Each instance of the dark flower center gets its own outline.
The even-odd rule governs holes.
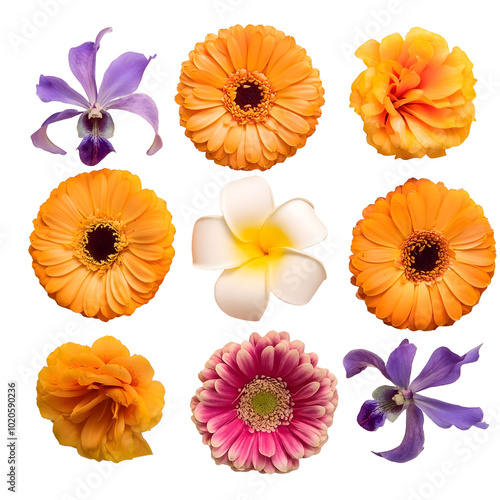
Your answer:
[[[401,249],[401,258],[406,278],[414,283],[418,283],[422,281],[433,282],[448,270],[450,262],[450,251],[447,239],[439,232],[433,229],[428,230],[415,230],[404,242]]]
[[[116,246],[119,241],[119,234],[115,229],[107,225],[99,225],[89,229],[86,234],[87,240],[84,247],[84,251],[96,262],[104,262],[110,260],[110,257],[114,256],[117,251]]]
[[[256,71],[251,72],[245,69],[239,69],[228,77],[223,89],[223,102],[225,107],[239,124],[256,123],[266,121],[273,106],[276,99],[276,92],[273,91],[270,81],[265,75]]]
[[[432,242],[432,243],[416,245],[414,247],[409,254],[412,261],[412,268],[416,269],[417,271],[428,272],[435,268],[437,263],[439,259],[439,248],[436,243]]]
[[[241,86],[236,89],[236,96],[234,100],[235,104],[242,108],[249,107],[256,108],[261,103],[263,95],[259,84],[255,81],[245,83]]]

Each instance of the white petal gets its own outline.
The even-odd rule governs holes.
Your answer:
[[[289,247],[300,250],[307,248],[318,243],[326,238],[327,234],[327,229],[322,222],[318,219],[313,206],[309,201],[302,199],[294,199],[285,203],[276,209],[265,222],[260,235],[260,241],[261,245],[264,250],[275,247]]]
[[[193,263],[194,266],[205,269],[228,269],[239,267],[250,260],[264,255],[260,248],[251,243],[244,243],[236,238],[230,230],[223,218],[219,216],[202,217],[196,222],[193,231],[192,247]]]
[[[287,248],[272,249],[269,255],[269,276],[268,280],[272,293],[285,302],[296,305],[303,305],[309,302],[314,295],[321,284],[326,278],[326,272],[322,263],[318,260],[310,255]]]
[[[268,216],[274,211],[274,204],[272,192],[267,182],[261,177],[253,176],[228,183],[223,188],[221,192],[221,207],[222,213],[229,227],[234,234],[243,241],[258,243],[258,234]]]
[[[258,321],[262,316],[267,307],[269,300],[269,288],[266,281],[268,264],[268,257],[255,259],[236,269],[227,270],[222,273],[215,285],[215,298],[220,308],[227,314],[233,317],[244,320]]]

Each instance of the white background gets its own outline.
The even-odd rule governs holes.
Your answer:
[[[447,0],[283,1],[257,0],[125,1],[29,0],[5,3],[0,21],[2,60],[0,122],[2,142],[0,181],[0,220],[2,372],[0,436],[6,435],[6,380],[18,381],[18,499],[190,498],[248,500],[323,498],[394,500],[490,498],[497,494],[500,415],[500,394],[498,390],[498,309],[500,290],[496,277],[471,313],[452,326],[428,333],[401,332],[383,324],[356,298],[348,269],[351,232],[364,207],[414,175],[444,182],[449,188],[465,188],[476,202],[483,206],[493,228],[500,228],[498,192],[498,111],[500,88],[498,17],[491,12],[492,2]],[[190,248],[193,223],[202,215],[219,214],[218,193],[224,182],[253,174],[232,171],[207,160],[183,134],[174,100],[181,64],[205,34],[236,24],[270,24],[296,38],[320,71],[327,98],[316,132],[296,155],[261,175],[271,184],[277,204],[297,196],[311,200],[330,233],[326,242],[311,251],[324,261],[329,276],[308,306],[294,307],[274,300],[262,321],[250,324],[226,316],[214,303],[213,286],[219,273],[193,269]],[[148,68],[141,89],[154,98],[160,110],[160,131],[165,147],[152,158],[145,154],[154,136],[150,126],[140,118],[113,110],[116,132],[112,142],[117,152],[109,155],[98,167],[127,169],[139,175],[144,185],[166,200],[176,227],[174,263],[155,299],[129,317],[115,319],[106,324],[63,309],[48,297],[33,273],[28,249],[33,220],[52,189],[65,179],[88,169],[77,158],[76,118],[50,126],[49,133],[54,142],[68,151],[66,156],[51,155],[33,147],[29,137],[50,114],[71,106],[41,103],[34,91],[40,74],[59,76],[81,91],[67,64],[68,49],[94,39],[98,31],[110,25],[114,31],[103,38],[97,61],[98,83],[109,62],[128,49],[157,57]],[[229,341],[242,341],[254,331],[264,334],[273,329],[290,331],[292,339],[301,339],[339,379],[340,400],[328,442],[319,455],[302,461],[299,470],[286,475],[267,476],[256,473],[235,473],[225,466],[216,466],[190,418],[189,400],[200,384],[196,376],[212,352]],[[379,39],[396,31],[404,35],[415,25],[439,33],[453,46],[460,45],[475,65],[477,119],[465,144],[449,150],[447,158],[404,161],[381,156],[366,143],[361,120],[349,106],[350,84],[365,67],[352,53],[367,37]],[[145,435],[155,455],[115,464],[85,460],[72,448],[60,446],[51,432],[52,423],[40,417],[36,404],[36,377],[48,353],[66,340],[88,345],[102,335],[115,335],[133,352],[147,356],[167,391],[165,414],[158,427]],[[418,346],[413,375],[418,373],[434,349],[445,344],[460,355],[484,342],[479,362],[463,367],[461,379],[453,385],[429,390],[427,395],[465,406],[481,406],[491,427],[487,430],[440,429],[427,419],[425,451],[408,464],[393,464],[370,453],[396,447],[404,435],[404,417],[370,434],[355,422],[359,407],[385,379],[369,371],[347,381],[341,360],[351,348],[368,348],[385,357],[406,336]],[[6,491],[7,447],[0,453],[2,498]]]

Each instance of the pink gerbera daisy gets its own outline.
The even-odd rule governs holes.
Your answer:
[[[257,470],[262,473],[289,472],[298,468],[300,458],[306,458],[318,453],[328,438],[327,429],[332,423],[338,400],[336,377],[326,369],[317,367],[318,356],[314,353],[304,353],[304,343],[297,341],[290,342],[289,333],[273,331],[262,337],[257,333],[252,334],[249,341],[244,341],[240,344],[230,343],[215,352],[207,362],[199,377],[203,384],[191,401],[192,418],[203,437],[203,442],[210,446],[216,464],[226,464],[236,471]]]

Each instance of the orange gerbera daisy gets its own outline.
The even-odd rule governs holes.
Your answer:
[[[304,146],[308,137],[313,134],[324,102],[322,86],[318,70],[312,67],[310,58],[302,47],[298,46],[293,38],[270,26],[237,26],[220,30],[217,36],[210,33],[203,43],[198,43],[189,56],[189,61],[183,63],[176,101],[180,106],[180,124],[186,128],[186,134],[194,143],[197,148],[218,164],[244,170],[265,170],[295,154],[298,149]]]
[[[388,324],[400,329],[431,330],[439,326],[452,324],[464,315],[469,313],[489,284],[495,268],[495,243],[492,229],[481,207],[477,205],[464,190],[447,189],[441,182],[436,184],[426,179],[411,179],[363,210],[363,217],[354,228],[350,260],[350,268],[353,274],[352,283],[359,287],[357,296],[365,302],[369,311]]]
[[[55,350],[47,357],[47,365],[40,371],[37,384],[37,404],[43,417],[52,421],[54,434],[61,445],[75,447],[81,456],[97,460],[109,460],[115,462],[153,454],[141,433],[147,431],[161,421],[165,390],[161,383],[153,380],[154,371],[147,359],[139,355],[131,356],[127,348],[113,336],[98,338],[91,347],[68,342]]]
[[[474,89],[475,80],[472,71],[473,66],[465,53],[456,46],[450,53],[446,40],[438,35],[420,28],[412,28],[404,40],[398,33],[388,36],[380,42],[369,40],[356,51],[356,56],[362,59],[368,68],[359,75],[352,85],[351,106],[362,117],[368,143],[376,148],[379,153],[405,159],[427,156],[432,158],[446,155],[446,149],[461,144],[468,136],[475,112],[472,101],[476,95]]]
[[[30,238],[31,242],[30,251],[36,276],[51,298],[55,299],[59,305],[89,317],[95,317],[105,321],[123,315],[131,315],[136,309],[153,298],[170,267],[174,252],[172,245],[175,229],[165,202],[150,190],[142,189],[140,179],[127,171],[105,169],[77,175],[63,182],[51,193],[50,197],[41,207]]]

